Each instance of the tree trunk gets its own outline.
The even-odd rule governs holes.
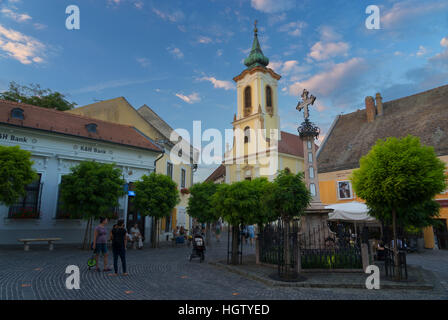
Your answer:
[[[153,248],[157,248],[158,246],[158,232],[159,228],[158,224],[159,220],[157,217],[153,217],[153,224],[151,232],[151,247]]]
[[[211,246],[211,227],[209,222],[207,222],[206,227],[206,244],[207,246]]]
[[[90,223],[90,217],[87,221],[86,227],[83,240],[82,248],[83,250],[87,250],[89,249],[88,242],[88,235]]]
[[[232,251],[231,262],[234,266],[235,265],[239,264],[238,254],[239,244],[239,232],[240,234],[239,226],[232,226]]]
[[[395,279],[397,280],[401,280],[401,269],[399,266],[398,247],[397,239],[396,220],[396,213],[395,209],[392,210],[393,226],[393,241],[394,245],[393,249],[394,257],[394,267]]]

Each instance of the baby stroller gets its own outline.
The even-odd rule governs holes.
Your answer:
[[[204,239],[201,235],[197,234],[193,237],[193,239],[192,244],[193,242],[193,248],[192,252],[190,256],[190,260],[191,262],[193,258],[200,258],[200,262],[203,262],[205,258],[205,243]]]

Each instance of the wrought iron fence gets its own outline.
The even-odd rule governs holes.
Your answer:
[[[301,265],[303,269],[362,269],[362,260],[360,240],[359,236],[347,233],[342,229],[333,232],[330,228],[327,223],[323,223],[313,228],[308,228],[308,231],[299,235],[299,240],[301,259]]]
[[[391,278],[395,278],[396,274],[395,273],[395,265],[394,254],[393,249],[385,248],[385,269],[386,277]],[[398,270],[400,274],[400,279],[408,279],[407,265],[406,258],[406,251],[404,250],[398,250]]]
[[[285,230],[287,227],[286,222],[280,220],[276,222],[265,226],[260,232],[258,236],[259,242],[259,246],[260,262],[271,264],[276,264],[278,268],[278,275],[282,278],[289,277],[294,278],[296,275],[296,269],[298,261],[298,235],[299,227],[297,221],[288,222],[289,230]],[[285,250],[286,240],[289,248],[287,253],[289,257],[284,256],[286,252]]]

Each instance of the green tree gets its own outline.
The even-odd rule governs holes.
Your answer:
[[[210,243],[210,224],[218,220],[219,216],[217,212],[213,206],[211,201],[212,197],[216,192],[219,186],[219,185],[212,182],[203,182],[194,184],[190,189],[190,196],[188,200],[187,212],[190,217],[196,218],[199,222],[203,223],[207,223],[206,237],[206,241],[209,246]]]
[[[433,217],[436,208],[432,199],[446,189],[445,165],[436,155],[433,147],[421,145],[419,138],[410,136],[400,139],[394,137],[383,140],[378,140],[367,155],[360,159],[360,168],[354,171],[352,175],[353,187],[358,196],[363,199],[371,210],[372,215],[382,221],[392,223],[394,243],[397,244],[397,222],[403,225],[426,224]],[[398,280],[401,276],[398,263],[398,252],[397,245],[394,246],[395,274]]]
[[[152,246],[157,248],[158,242],[158,238],[159,220],[164,217],[169,217],[175,207],[180,201],[179,193],[177,189],[177,184],[169,177],[163,174],[158,174],[153,172],[149,175],[144,175],[141,180],[135,183],[135,192],[136,194],[134,202],[136,207],[143,216],[150,216],[154,218],[154,222],[152,230]]]
[[[232,256],[231,260],[232,264],[238,264],[238,246],[240,227],[242,225],[262,224],[271,221],[272,217],[264,205],[264,201],[269,184],[266,178],[258,178],[251,181],[247,180],[236,182],[229,185],[221,185],[212,197],[212,205],[221,217],[232,226]]]
[[[32,167],[33,163],[30,152],[23,150],[18,146],[7,147],[5,146],[0,146],[0,202],[7,206],[13,205],[20,197],[25,195],[25,187],[36,179],[37,175],[35,171]]]
[[[286,268],[286,277],[289,277],[292,273],[289,267],[290,255],[289,238],[291,221],[296,217],[304,215],[306,209],[310,204],[312,197],[303,179],[303,173],[293,174],[288,170],[284,170],[279,172],[268,192],[266,201],[268,209],[271,210],[273,215],[281,218],[284,224],[284,242],[284,256]]]
[[[64,95],[58,92],[53,91],[49,89],[43,89],[37,84],[32,84],[29,86],[20,85],[14,82],[10,82],[9,86],[9,90],[0,93],[0,99],[23,103],[24,103],[36,106],[64,111],[72,109],[76,106],[76,103],[70,102],[66,99]]]
[[[91,233],[93,220],[103,216],[111,218],[113,214],[113,210],[118,204],[118,198],[124,194],[124,185],[125,181],[121,178],[122,174],[120,169],[116,168],[113,164],[105,164],[92,161],[84,161],[71,168],[71,173],[64,176],[61,182],[61,188],[60,195],[62,208],[73,215],[79,216],[88,221],[84,237],[83,248],[88,249],[91,242]]]

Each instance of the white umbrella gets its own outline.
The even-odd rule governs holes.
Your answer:
[[[367,206],[363,203],[353,201],[353,202],[333,204],[325,207],[327,209],[333,209],[334,211],[330,213],[328,220],[340,220],[358,222],[378,222],[376,219],[368,214],[369,210]]]

